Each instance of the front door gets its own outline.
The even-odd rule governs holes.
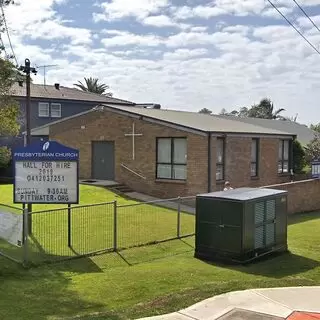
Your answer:
[[[115,166],[114,141],[92,141],[92,178],[99,180],[115,180]]]

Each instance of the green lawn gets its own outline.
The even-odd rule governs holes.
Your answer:
[[[194,258],[194,238],[173,241],[146,247],[135,248],[123,251],[119,254],[112,253],[24,270],[20,266],[0,257],[0,319],[12,320],[33,319],[74,319],[78,315],[81,320],[132,319],[175,311],[214,295],[234,290],[263,287],[313,285],[320,285],[320,232],[320,213],[297,215],[289,219],[290,224],[288,233],[290,254],[286,254],[246,266],[224,266],[216,264],[209,264]],[[170,219],[170,214],[156,222]],[[154,227],[149,233],[156,232]],[[166,222],[169,229],[170,223]],[[134,222],[129,220],[129,224]]]
[[[32,234],[29,238],[29,246],[28,259],[35,263],[46,261],[54,261],[101,250],[114,248],[114,205],[112,201],[116,200],[118,205],[117,212],[117,248],[124,248],[141,245],[155,241],[160,241],[176,237],[177,233],[177,211],[146,204],[142,204],[119,196],[103,188],[81,185],[80,190],[81,205],[73,208],[71,214],[71,247],[68,247],[68,211],[66,206],[34,205],[33,210],[37,212],[32,215]],[[194,217],[187,214],[181,214],[181,235],[194,233]],[[22,259],[22,248],[18,249],[1,241],[2,246],[7,254],[12,255],[17,259]],[[5,194],[4,201],[1,197],[0,203],[14,206],[10,201],[12,194],[12,185],[2,186],[1,194]],[[106,204],[83,207],[83,205],[103,203],[101,202],[110,202]]]

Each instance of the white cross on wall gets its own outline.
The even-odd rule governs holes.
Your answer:
[[[131,136],[132,138],[132,158],[134,161],[135,157],[135,137],[137,136],[141,136],[144,134],[139,134],[135,133],[135,125],[133,122],[132,127],[132,133],[126,134],[124,135],[127,136]]]

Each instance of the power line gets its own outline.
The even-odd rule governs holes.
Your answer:
[[[2,38],[1,33],[0,34],[0,49],[2,49],[3,50],[5,54],[5,58],[9,57],[8,56],[4,42]]]
[[[15,61],[17,66],[18,66],[18,62],[16,56],[14,52],[13,46],[12,44],[10,35],[6,19],[3,5],[2,1],[0,0],[0,6],[2,14],[3,21],[6,32],[8,39],[9,43],[13,56],[13,57]]]
[[[306,16],[316,29],[320,32],[320,29],[311,18],[301,6],[296,0],[292,0],[304,14]]]
[[[272,2],[271,0],[267,0],[271,5],[287,22],[305,41],[320,55],[320,51],[302,34],[303,33],[299,31],[285,16]]]

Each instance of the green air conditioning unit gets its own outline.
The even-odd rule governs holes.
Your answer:
[[[233,190],[216,192],[198,195],[196,199],[196,222],[195,257],[200,259],[209,261],[220,260],[238,263],[247,263],[265,255],[275,252],[284,252],[288,250],[287,243],[287,191],[271,189],[245,188],[239,188]]]

